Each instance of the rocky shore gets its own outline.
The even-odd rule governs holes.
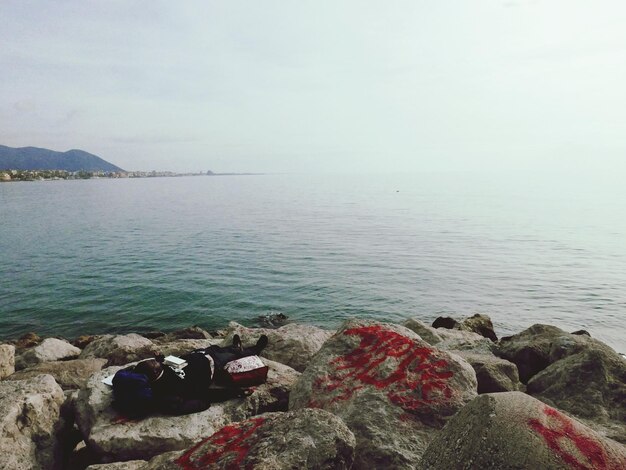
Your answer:
[[[289,322],[279,328],[247,328],[234,322],[216,336],[196,327],[168,333],[85,336],[72,340],[40,337],[33,333],[0,345],[0,468],[10,470],[33,469],[130,470],[226,468],[290,469],[297,468],[330,469],[626,469],[626,359],[584,331],[570,333],[549,325],[535,325],[515,335],[498,339],[488,316],[477,315],[464,319],[439,318],[431,326],[412,318],[401,325],[355,319],[347,321],[335,332]],[[101,381],[127,365],[158,354],[181,355],[195,348],[230,344],[235,333],[251,344],[264,333],[270,338],[262,359],[270,368],[267,383],[255,388],[250,396],[213,404],[206,411],[182,416],[154,415],[136,422],[118,414],[112,407],[112,389]]]

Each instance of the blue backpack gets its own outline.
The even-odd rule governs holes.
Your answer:
[[[119,412],[127,417],[132,419],[145,417],[151,411],[153,404],[153,392],[148,379],[144,374],[140,374],[127,369],[122,369],[115,373],[112,381],[113,385],[113,394],[114,398],[113,407]]]

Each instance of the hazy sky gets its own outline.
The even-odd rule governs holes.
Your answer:
[[[65,0],[53,1],[1,0],[0,5],[0,145],[45,147],[60,150],[82,148],[126,169],[192,171],[201,170],[275,172],[314,171],[382,171],[557,168],[626,170],[626,3],[622,0],[576,0],[286,1],[109,1]]]

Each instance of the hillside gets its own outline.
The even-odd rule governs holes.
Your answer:
[[[124,171],[120,168],[108,162],[97,156],[84,151],[75,149],[64,152],[59,152],[47,149],[33,147],[13,148],[0,145],[0,169],[25,170],[40,170],[93,171],[115,172]]]

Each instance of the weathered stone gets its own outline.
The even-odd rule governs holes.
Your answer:
[[[626,449],[621,445],[603,437],[581,423],[531,397],[520,392],[508,392],[481,395],[455,415],[430,444],[421,461],[420,468],[432,470],[467,469],[497,470],[504,469],[527,469],[558,470],[611,469],[616,470],[626,468]]]
[[[15,366],[16,370],[20,370],[29,367],[33,366],[42,362],[49,362],[77,358],[82,351],[69,343],[69,342],[55,338],[47,338],[39,344],[31,348],[23,350],[16,356]]]
[[[15,372],[15,347],[10,344],[0,344],[0,380],[4,379],[4,378],[9,376]]]
[[[462,350],[485,354],[490,354],[497,347],[494,343],[488,339],[474,332],[456,329],[436,328],[431,327],[416,319],[408,319],[403,325],[418,334],[423,340],[439,349],[454,351]]]
[[[465,319],[458,325],[458,329],[467,331],[471,331],[489,339],[495,343],[498,339],[494,330],[493,324],[489,316],[482,314],[476,314]]]
[[[496,349],[495,354],[516,364],[518,368],[521,382],[526,384],[530,378],[556,361],[590,348],[612,351],[610,347],[596,340],[585,335],[573,335],[553,326],[548,325],[536,324],[518,334],[508,337],[501,338]]]
[[[490,354],[480,354],[464,351],[449,351],[457,354],[469,363],[475,371],[478,383],[478,394],[488,393],[514,391],[522,390],[523,386],[520,382],[516,365],[510,362]]]
[[[267,360],[263,361],[270,367],[267,383],[256,387],[250,396],[212,404],[209,409],[198,413],[181,416],[154,415],[138,421],[125,418],[112,409],[112,389],[100,381],[104,378],[113,374],[122,367],[110,367],[92,376],[89,380],[87,386],[80,391],[76,404],[76,422],[90,448],[105,462],[135,459],[147,459],[164,452],[183,449],[202,438],[212,434],[225,425],[237,421],[259,414],[272,411],[286,411],[290,389],[300,374],[289,367]]]
[[[170,342],[183,339],[211,339],[212,337],[210,333],[203,329],[197,326],[193,326],[184,329],[175,331],[164,335],[157,338],[155,342]]]
[[[443,426],[446,420],[476,396],[476,377],[472,368],[459,357],[433,348],[405,327],[374,322],[351,320],[329,339],[315,356],[292,390],[290,398],[290,410],[308,407],[325,409],[342,418],[355,435],[357,442],[355,468],[411,468],[420,458],[435,430]]]
[[[159,353],[166,356],[168,355],[181,356],[197,349],[205,349],[210,346],[216,344],[218,344],[222,341],[219,339],[180,339],[167,342],[157,342],[156,345]]]
[[[437,328],[452,329],[456,328],[458,324],[458,321],[450,317],[438,317],[433,321],[432,326],[433,328]]]
[[[71,343],[75,346],[82,350],[83,349],[89,344],[98,338],[98,336],[90,335],[81,335],[72,341]]]
[[[19,350],[33,347],[41,343],[44,340],[40,336],[33,332],[29,332],[20,337],[15,343],[16,350],[20,351]]]
[[[529,380],[527,389],[528,393],[579,418],[592,421],[609,436],[621,442],[626,442],[626,370],[626,361],[616,353],[602,348],[588,348],[577,354],[571,355],[555,362]]]
[[[185,451],[157,457],[150,461],[145,470],[218,468],[231,469],[247,468],[280,470],[295,469],[351,469],[356,446],[354,436],[341,419],[323,410],[304,409],[295,412],[285,413],[269,413],[227,426]]]
[[[100,337],[87,345],[80,355],[80,359],[97,358],[103,358],[107,359],[107,365],[121,365],[155,356],[158,352],[158,348],[153,342],[148,339],[136,334],[129,334],[127,335],[105,335]]]
[[[245,346],[252,346],[262,334],[267,335],[269,341],[267,346],[261,354],[262,356],[289,366],[298,371],[303,371],[311,358],[318,351],[322,345],[333,333],[310,325],[288,324],[277,329],[247,328],[232,321],[229,325],[228,333],[222,345],[227,346],[232,345],[233,334],[239,334]]]
[[[91,375],[103,368],[106,363],[106,359],[77,359],[65,361],[44,362],[17,372],[7,379],[10,380],[21,380],[34,377],[38,375],[45,374],[52,375],[63,390],[79,389],[86,385],[87,381]]]
[[[257,317],[256,321],[260,327],[267,328],[278,328],[285,325],[288,320],[288,316],[280,312],[272,312],[267,314],[261,315]]]
[[[587,331],[583,329],[579,330],[577,330],[571,333],[573,335],[585,335],[591,337],[591,334]]]
[[[46,469],[59,469],[61,464],[60,445],[56,435],[61,432],[60,409],[64,399],[64,393],[51,376],[47,375],[42,375],[35,378],[21,381],[0,381],[0,468],[15,470]]]
[[[120,462],[101,464],[96,464],[88,466],[85,470],[139,470],[144,468],[147,463],[145,460],[131,460],[133,461]]]

